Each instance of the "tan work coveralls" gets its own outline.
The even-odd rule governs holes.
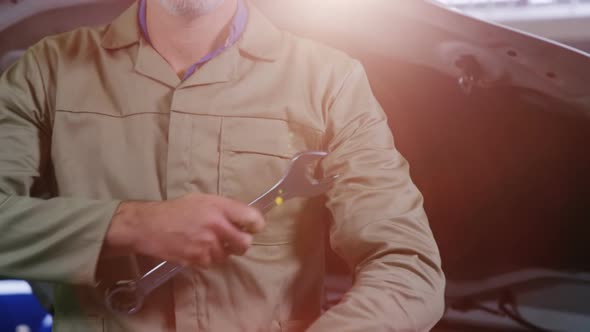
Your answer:
[[[374,97],[361,64],[340,52],[277,29],[252,6],[246,30],[238,42],[182,82],[162,57],[142,38],[137,20],[137,5],[133,5],[110,25],[94,29],[85,28],[45,39],[33,47],[0,78],[0,276],[56,282],[54,331],[66,331],[298,331],[309,327],[310,331],[422,331],[430,328],[442,315],[444,280],[438,250],[428,225],[421,196],[409,177],[408,164],[395,148],[385,114]],[[158,260],[143,258],[100,259],[99,253],[112,216],[121,200],[166,200],[192,192],[213,193],[245,202],[251,201],[279,179],[296,151],[325,150],[331,154],[319,166],[324,175],[340,174],[338,182],[323,199],[291,199],[267,214],[267,228],[255,237],[253,245],[244,257],[231,257],[227,263],[207,269],[191,269],[171,281],[148,298],[143,311],[131,317],[112,314],[103,305],[103,290],[117,280],[135,278]],[[324,230],[330,215],[330,244],[355,272],[355,283],[342,302],[320,316],[324,267]]]

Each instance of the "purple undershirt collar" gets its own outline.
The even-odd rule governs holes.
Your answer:
[[[248,20],[248,10],[243,0],[237,0],[237,9],[231,24],[229,35],[224,45],[214,50],[200,59],[190,67],[188,69],[184,75],[183,80],[187,79],[189,77],[200,67],[205,63],[220,54],[228,48],[236,43],[244,31]],[[140,28],[143,36],[147,42],[151,44],[151,41],[149,36],[147,27],[146,4],[146,0],[140,0],[138,15]]]

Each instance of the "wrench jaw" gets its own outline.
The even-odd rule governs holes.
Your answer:
[[[272,187],[266,192],[249,204],[256,207],[264,214],[276,206],[280,205],[285,201],[295,197],[311,197],[316,196],[325,192],[331,187],[336,177],[331,177],[318,180],[313,177],[315,163],[326,157],[329,153],[322,151],[306,151],[295,154],[291,160],[289,167],[281,179]]]
[[[305,151],[297,154],[293,157],[290,167],[280,182],[280,186],[284,188],[285,196],[285,200],[294,197],[313,197],[318,195],[324,193],[331,188],[338,176],[336,175],[321,179],[317,179],[313,176],[316,164],[329,154],[323,151]]]
[[[302,181],[306,182],[312,185],[316,183],[317,179],[313,178],[314,170],[317,163],[329,154],[323,151],[305,151],[296,154],[292,159],[290,167],[283,178],[283,186],[292,186],[297,184]]]
[[[313,178],[313,187],[306,190],[306,197],[314,197],[325,193],[332,188],[340,175],[336,174],[331,176],[323,178],[319,180]]]
[[[132,315],[140,311],[143,305],[143,297],[138,290],[136,281],[124,280],[126,281],[120,281],[112,287],[107,290],[105,298],[106,305],[110,312],[127,315]]]

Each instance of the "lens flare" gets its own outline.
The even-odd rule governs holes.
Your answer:
[[[282,197],[280,196],[279,196],[275,198],[275,204],[278,206],[282,205],[284,201]]]

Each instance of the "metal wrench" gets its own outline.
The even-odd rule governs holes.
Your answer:
[[[259,209],[264,214],[274,207],[291,198],[298,197],[312,197],[324,193],[331,188],[337,176],[336,175],[319,180],[314,178],[309,174],[313,163],[328,155],[324,151],[307,151],[296,154],[291,160],[289,167],[281,179],[266,192],[253,201],[248,205]],[[163,261],[137,280],[126,280],[117,282],[114,286],[108,289],[105,295],[105,301],[108,308],[112,312],[129,315],[137,313],[142,307],[146,296],[179,273],[187,267],[166,261]]]

